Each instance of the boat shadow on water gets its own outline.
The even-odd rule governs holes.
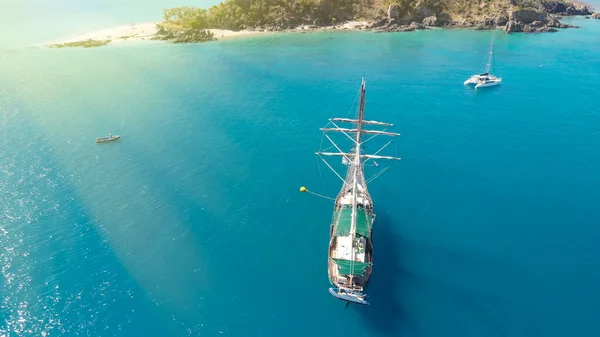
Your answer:
[[[370,306],[363,306],[352,304],[349,306],[358,312],[372,327],[380,333],[388,335],[402,336],[404,334],[401,328],[406,326],[403,322],[403,315],[401,306],[397,296],[399,292],[398,287],[402,285],[402,274],[398,252],[398,244],[392,230],[393,226],[398,226],[398,223],[394,221],[384,212],[376,213],[376,216],[373,232],[374,257],[373,264],[373,273],[366,289],[367,296]]]

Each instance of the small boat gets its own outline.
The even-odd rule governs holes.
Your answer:
[[[96,138],[96,143],[108,142],[116,140],[120,138],[120,136],[118,135],[114,135],[111,133],[110,132],[108,137],[100,137]]]
[[[393,124],[364,120],[365,82],[363,78],[360,93],[360,102],[357,119],[341,118],[330,118],[330,122],[334,127],[320,129],[339,152],[320,152],[316,153],[343,182],[342,188],[335,201],[330,230],[330,239],[328,253],[328,274],[331,285],[329,292],[334,297],[347,303],[355,303],[363,305],[369,305],[364,292],[372,272],[373,252],[372,230],[375,217],[372,200],[367,188],[367,183],[379,176],[383,172],[379,172],[370,179],[365,179],[364,170],[365,163],[372,159],[379,159],[400,160],[396,157],[376,155],[393,141],[391,140],[373,154],[363,154],[363,144],[375,137],[382,135],[395,137],[400,134],[372,129],[363,129],[364,125],[389,127]],[[340,132],[352,140],[353,148],[347,153],[343,152],[326,132],[331,131]],[[346,177],[342,178],[324,158],[324,156],[341,156],[343,162],[346,166]],[[344,128],[340,127],[335,123],[352,123],[352,127]],[[363,135],[372,135],[364,138]]]
[[[468,79],[464,83],[464,85],[475,85],[475,88],[488,87],[499,85],[502,81],[502,79],[492,74],[491,72],[493,60],[493,53],[494,41],[495,33],[493,33],[491,46],[490,48],[488,60],[485,72],[481,74],[473,75]]]

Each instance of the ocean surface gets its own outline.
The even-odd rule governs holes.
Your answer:
[[[0,57],[0,336],[404,336],[413,337],[598,336],[600,332],[600,206],[600,111],[598,107],[600,80],[600,20],[567,19],[583,28],[552,34],[496,34],[495,73],[504,78],[502,86],[477,90],[461,84],[469,75],[483,71],[492,33],[488,31],[434,30],[392,35],[361,32],[268,35],[192,45],[134,42],[94,49],[55,50],[30,46],[68,31],[132,22],[167,5],[166,0],[131,15],[135,4],[111,1],[104,7],[55,7],[51,13],[74,20],[42,30],[42,7],[36,25],[17,38],[4,28]],[[332,202],[298,191],[300,185],[333,198],[341,182],[315,158],[328,117],[348,117],[363,76],[367,82],[366,118],[394,123],[393,130],[401,133],[396,150],[402,159],[369,186],[377,216],[374,228],[374,272],[368,290],[371,307],[346,307],[328,294],[327,253]],[[122,136],[118,142],[96,145],[93,139],[111,132]],[[12,10],[24,14],[26,7],[14,0]],[[13,18],[5,27],[23,27],[25,23]]]

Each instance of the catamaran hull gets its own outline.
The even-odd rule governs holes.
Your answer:
[[[467,80],[464,83],[464,85],[473,85],[477,83],[477,80],[475,78],[471,78]]]
[[[329,291],[331,295],[338,299],[343,301],[350,302],[362,305],[370,305],[365,299],[349,293],[345,291],[338,288],[329,288]]]
[[[475,88],[475,89],[479,88],[488,87],[496,86],[501,84],[501,80],[497,80],[499,81],[495,81],[486,83],[481,83],[476,85]]]

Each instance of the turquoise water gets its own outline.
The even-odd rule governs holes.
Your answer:
[[[413,336],[596,336],[600,331],[597,304],[600,299],[599,216],[600,117],[596,108],[600,54],[600,21],[572,19],[584,28],[540,35],[496,35],[496,73],[504,78],[502,86],[477,92],[461,83],[472,73],[482,71],[492,32],[434,30],[407,34],[329,33],[276,35],[197,45],[172,45],[142,42],[89,49],[57,50],[9,47],[0,52],[0,267],[0,336],[328,336],[332,335]],[[315,157],[327,117],[346,116],[357,94],[362,76],[367,79],[367,118],[392,122],[401,135],[397,151],[403,159],[369,187],[375,202],[375,269],[369,289],[371,307],[345,307],[327,293],[326,255],[332,206],[328,201],[297,192],[300,185],[332,197],[340,183],[323,166],[323,181]],[[123,136],[117,143],[96,145],[93,139],[110,131]],[[26,43],[42,38],[33,33]]]

